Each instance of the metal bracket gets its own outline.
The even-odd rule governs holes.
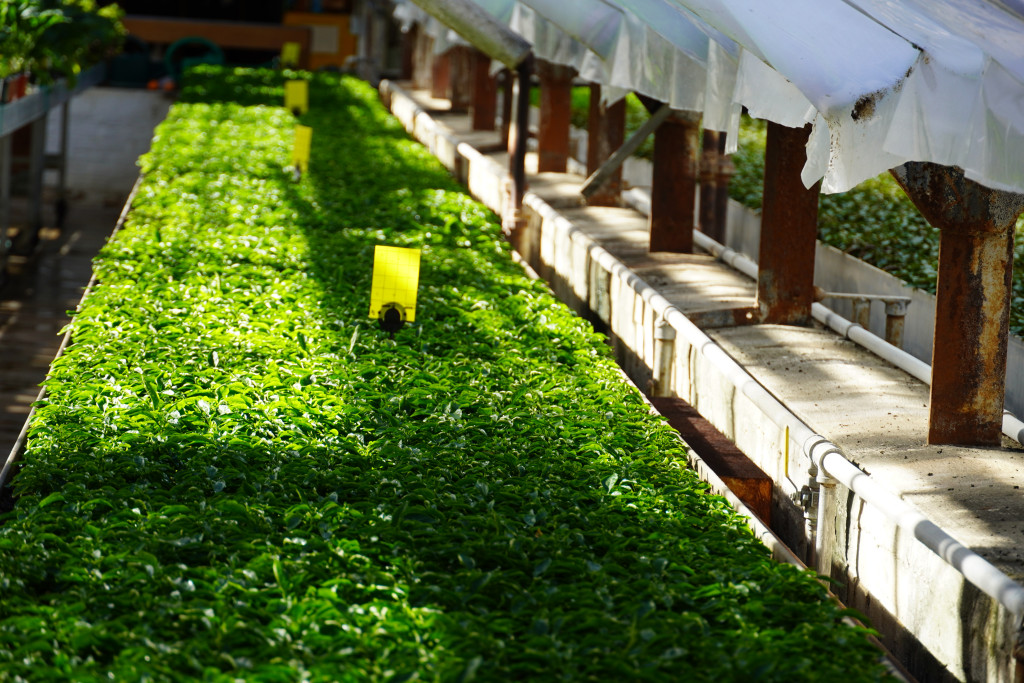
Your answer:
[[[597,192],[601,187],[624,162],[628,158],[632,155],[644,140],[667,118],[671,112],[669,105],[664,104],[599,167],[583,184],[581,188],[581,193],[584,197],[588,198]]]

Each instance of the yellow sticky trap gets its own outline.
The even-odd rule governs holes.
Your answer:
[[[294,67],[298,65],[300,56],[300,44],[296,42],[286,42],[282,45],[281,56],[281,64],[285,66]]]
[[[290,80],[285,82],[285,107],[297,115],[308,112],[308,81],[302,80]]]
[[[396,307],[406,322],[415,321],[415,310],[417,295],[420,260],[420,249],[414,249],[377,245],[375,249],[369,317],[373,319],[380,319],[383,310]]]
[[[294,136],[294,143],[292,159],[293,168],[294,167],[304,174],[308,171],[311,147],[311,141],[312,131],[311,127],[296,124]]]

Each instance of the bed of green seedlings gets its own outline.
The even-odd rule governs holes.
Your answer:
[[[465,196],[427,151],[410,140],[365,83],[324,74],[312,77],[311,109],[301,120],[315,131],[310,171],[296,184],[289,168],[294,119],[282,106],[282,74],[203,67],[193,74],[141,164],[145,176],[126,224],[95,263],[99,282],[72,322],[73,344],[54,366],[15,485],[18,501],[0,529],[0,680],[386,681],[633,680],[709,681],[876,680],[884,676],[864,629],[848,626],[813,574],[774,563],[738,517],[683,465],[681,443],[622,378],[601,338],[512,262],[493,214]],[[423,249],[417,321],[390,339],[367,316],[373,247],[379,243]]]

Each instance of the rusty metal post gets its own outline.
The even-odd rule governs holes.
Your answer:
[[[890,171],[927,220],[941,231],[933,350],[928,443],[995,446],[1001,443],[1011,286],[1014,229],[1017,216],[1024,210],[1024,195],[989,189],[965,178],[960,169],[924,162],[911,162]]]
[[[490,69],[491,59],[479,50],[474,50],[472,54],[472,72],[473,84],[472,88],[471,123],[473,130],[494,130],[496,126],[497,110],[497,83],[495,78],[491,76]]]
[[[605,106],[601,101],[600,85],[592,84],[590,96],[588,134],[587,167],[588,176],[597,171],[610,156],[623,144],[625,137],[625,101],[621,100],[609,106]],[[604,206],[618,206],[622,187],[621,167],[603,184],[601,189],[590,196],[587,203],[591,205]]]
[[[700,190],[699,225],[702,232],[721,243],[723,236],[716,234],[716,220],[715,215],[717,194],[715,185],[717,165],[719,133],[712,130],[704,129],[702,139],[702,149],[700,163]]]
[[[767,132],[759,259],[757,303],[764,323],[806,325],[810,320],[814,294],[813,279],[820,182],[809,189],[802,184],[801,171],[806,159],[806,144],[809,137],[810,125],[796,130],[769,121]]]
[[[537,61],[537,72],[540,83],[540,111],[538,135],[538,172],[555,172],[562,173],[566,171],[569,155],[572,83],[576,73],[573,68],[544,61]]]
[[[901,300],[899,301],[885,301],[886,322],[885,333],[885,340],[892,345],[898,348],[902,348],[904,337],[905,321],[908,305],[906,301]]]
[[[430,88],[433,66],[433,38],[419,26],[415,38],[414,52],[413,85],[415,89],[423,90]]]
[[[530,101],[529,93],[534,67],[534,58],[531,52],[516,68],[514,93],[515,105],[515,114],[509,130],[508,145],[510,185],[505,198],[506,206],[503,212],[503,229],[515,248],[518,247],[520,231],[522,202],[526,189],[525,160],[527,149]]]
[[[400,78],[408,82],[414,78],[415,68],[415,53],[419,30],[419,26],[414,24],[406,31],[402,33],[400,45]]]
[[[855,298],[852,302],[852,320],[866,330],[870,330],[870,308],[871,300],[867,298]]]
[[[431,68],[431,97],[439,99],[448,99],[450,95],[451,79],[451,50],[442,54],[433,56]]]
[[[653,172],[651,198],[649,252],[659,251],[681,253],[692,253],[698,158],[699,115],[686,115],[678,112],[672,114],[655,130],[654,137]]]
[[[513,110],[514,76],[510,69],[504,69],[499,75],[501,80],[502,102],[501,142],[509,149],[512,114]]]
[[[467,111],[472,103],[472,89],[474,77],[472,66],[472,49],[465,46],[456,46],[449,51],[450,77],[450,98],[452,111],[461,112]]]
[[[731,182],[731,178],[735,173],[735,166],[730,156],[725,154],[727,138],[727,133],[721,131],[718,135],[718,148],[717,169],[715,177],[715,199],[714,222],[715,226],[713,238],[723,244],[725,243],[728,218],[729,187]]]

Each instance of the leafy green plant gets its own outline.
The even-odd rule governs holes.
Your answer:
[[[126,32],[120,22],[122,13],[116,4],[98,7],[93,0],[9,0],[0,4],[0,78],[24,71],[31,71],[42,82],[51,82],[55,76],[63,76],[73,81],[82,69],[97,63],[119,49]]]
[[[731,509],[682,464],[683,446],[620,375],[602,338],[514,264],[493,214],[465,196],[441,166],[384,111],[370,86],[346,77],[202,68],[190,72],[180,98],[141,162],[144,178],[126,223],[95,264],[99,282],[72,322],[73,343],[53,367],[15,486],[19,500],[0,530],[0,680],[498,680],[879,680],[885,675],[863,629],[848,626],[813,574],[776,564]],[[373,246],[379,242],[422,249],[418,320],[391,339],[367,318]],[[288,169],[295,118],[280,105],[288,77],[311,78],[311,109],[300,119],[315,130],[310,170],[296,183]]]

